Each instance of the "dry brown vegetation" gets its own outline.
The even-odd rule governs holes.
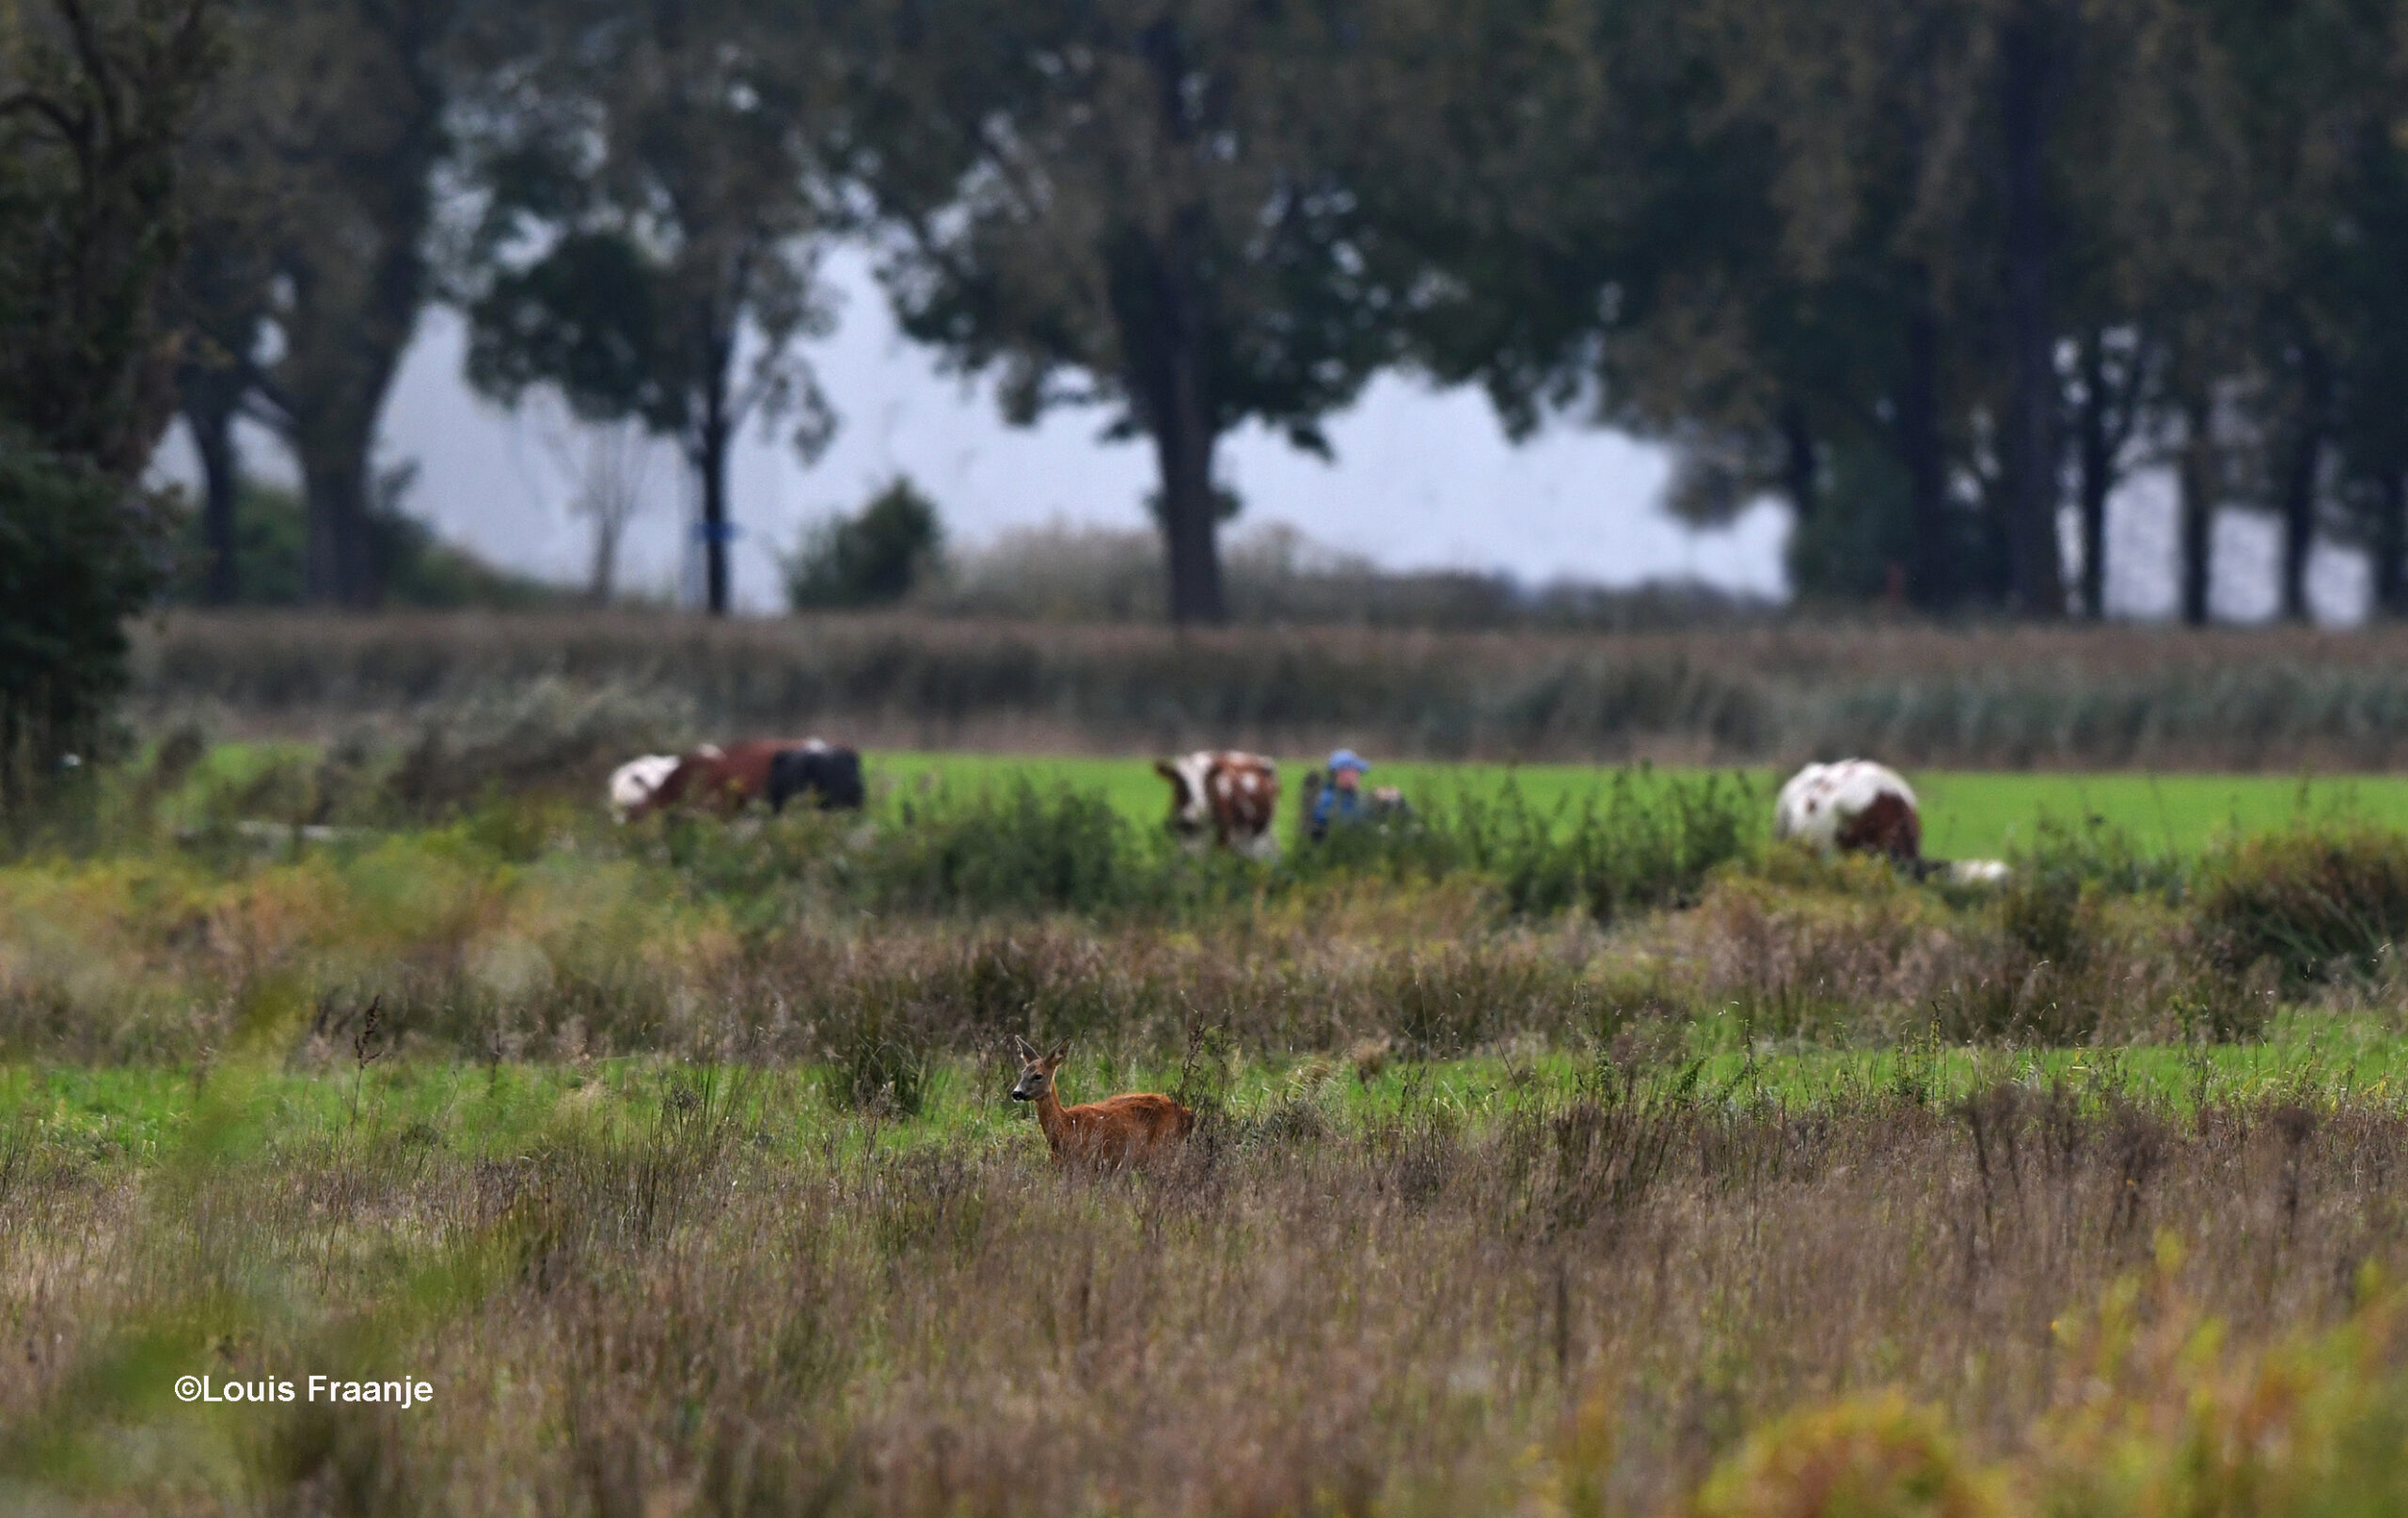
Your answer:
[[[153,724],[198,713],[229,731],[324,735],[363,719],[398,726],[513,699],[541,679],[581,692],[609,691],[653,726],[774,731],[817,724],[868,744],[1079,751],[1232,742],[1285,751],[1344,739],[1404,755],[1784,762],[1819,751],[1877,752],[1893,762],[1984,767],[2387,768],[2408,751],[2408,633],[1781,625],[1668,634],[1441,633],[1274,626],[1180,635],[1160,628],[839,616],[714,623],[662,614],[388,615],[370,618],[177,613],[148,628],[138,642],[136,708]]]
[[[1936,1031],[1951,1042],[2062,1045],[2231,1039],[2259,1029],[2273,1007],[2274,968],[2226,970],[2211,961],[2194,920],[2150,898],[1981,901],[1963,909],[1868,868],[1808,888],[1735,873],[1712,885],[1694,909],[1604,929],[1585,921],[1500,923],[1486,893],[1468,885],[1399,889],[1341,882],[1280,905],[1186,921],[852,919],[810,910],[748,925],[720,904],[664,897],[664,879],[620,866],[561,864],[496,879],[414,856],[349,867],[282,869],[209,890],[169,875],[102,876],[8,893],[19,925],[0,946],[0,1050],[24,1058],[189,1060],[273,1030],[286,1038],[379,996],[388,1035],[405,1047],[458,1057],[574,1058],[647,1052],[759,1061],[902,1061],[1002,1046],[1015,1033],[1107,1041],[1133,1052],[1179,1049],[1191,1029],[1210,1026],[1257,1052],[1341,1052],[1368,1039],[1441,1057],[1523,1037],[1572,1049],[1613,1037],[1634,1021],[1718,1028],[1717,1041],[1886,1048]]]
[[[0,1363],[0,1456],[19,1478],[98,1510],[654,1513],[1235,1513],[1666,1510],[1754,1429],[1795,1406],[1888,1388],[1963,1431],[1966,1460],[2016,1458],[2039,1494],[2060,1449],[2048,1419],[2113,1391],[2140,1414],[2159,1391],[2106,1384],[2083,1324],[2138,1280],[2145,1323],[2219,1318],[2241,1344],[2341,1318],[2372,1271],[2408,1266],[2395,1174],[2408,1128],[2396,1105],[2222,1099],[2183,1116],[2100,1089],[2002,1085],[1959,1105],[1935,1105],[1911,1082],[1801,1110],[1625,1070],[1567,1094],[1500,1087],[1483,1116],[1402,1092],[1356,1119],[1309,1077],[1281,1104],[1210,1125],[1175,1170],[1086,1180],[1053,1174],[1033,1137],[871,1150],[824,1124],[802,1087],[771,1080],[571,1092],[517,1153],[478,1153],[473,1094],[440,1122],[278,1134],[246,1152],[236,1115],[207,1166],[98,1167],[34,1149],[5,1169],[0,1259],[14,1352]],[[439,1388],[429,1409],[179,1408],[165,1384],[187,1367],[226,1378],[407,1371]]]

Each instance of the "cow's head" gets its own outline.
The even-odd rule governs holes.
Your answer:
[[[654,810],[656,799],[671,774],[679,767],[681,761],[676,755],[644,755],[614,769],[609,781],[609,799],[614,820],[625,823]]]
[[[1155,769],[1172,785],[1172,802],[1169,825],[1174,830],[1187,834],[1201,832],[1211,826],[1212,814],[1207,784],[1212,757],[1206,753],[1194,753],[1175,759],[1159,760]]]

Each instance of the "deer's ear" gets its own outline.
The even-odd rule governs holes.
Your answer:
[[[1015,1035],[1013,1041],[1018,1055],[1024,1061],[1034,1061],[1038,1056],[1038,1052],[1023,1036]]]
[[[1064,1039],[1056,1046],[1047,1057],[1047,1064],[1057,1066],[1066,1058],[1069,1046],[1069,1040]]]

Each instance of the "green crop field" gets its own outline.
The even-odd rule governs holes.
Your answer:
[[[2044,814],[2073,824],[2097,816],[2128,831],[2143,848],[2192,854],[2222,834],[2263,832],[2305,821],[2344,820],[2408,829],[2408,775],[2320,776],[1919,771],[1909,774],[1923,807],[1926,852],[1941,858],[1995,857],[2008,852]],[[1057,758],[888,751],[868,755],[866,763],[905,795],[927,785],[1008,785],[1020,780],[1101,791],[1133,819],[1150,823],[1167,811],[1167,787],[1145,759]],[[1583,766],[1394,762],[1376,765],[1375,783],[1399,785],[1424,806],[1465,795],[1494,799],[1512,784],[1539,810],[1577,807],[1582,797],[1613,781],[1616,769]],[[1766,817],[1782,776],[1768,770],[1726,771],[1762,795]],[[1282,774],[1291,799],[1317,760],[1283,757]],[[1657,777],[1697,772],[1659,767],[1634,774],[1633,783],[1643,786]]]

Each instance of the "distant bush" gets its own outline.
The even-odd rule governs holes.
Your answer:
[[[568,593],[547,582],[496,567],[466,548],[443,541],[431,526],[401,508],[412,477],[407,471],[388,471],[382,478],[369,521],[372,553],[385,600],[395,607],[428,609],[528,609],[564,602]],[[240,605],[246,607],[297,607],[303,603],[308,529],[305,504],[290,487],[253,480],[245,483],[236,511],[236,575]],[[200,605],[209,579],[210,555],[198,514],[187,518],[176,546],[174,576],[167,591],[172,601]]]
[[[833,518],[808,531],[798,552],[785,562],[787,599],[796,610],[852,609],[897,604],[937,567],[943,547],[943,530],[934,504],[907,478],[898,477],[887,485],[856,514]]]
[[[2366,828],[2314,827],[2247,839],[2205,862],[2196,909],[2210,946],[2224,969],[2242,972],[2264,958],[2277,963],[2287,983],[2295,986],[2325,981],[2337,973],[2375,976],[2408,930],[2408,834]]]

